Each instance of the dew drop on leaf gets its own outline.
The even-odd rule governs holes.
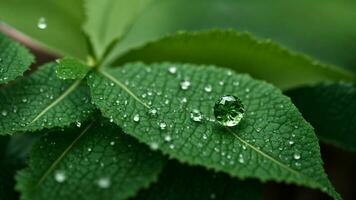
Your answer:
[[[38,20],[37,27],[42,30],[47,28],[47,23],[45,18],[44,17],[40,17]]]
[[[185,80],[181,82],[180,85],[182,90],[188,90],[191,84],[190,81],[186,80]]]
[[[54,173],[54,177],[57,182],[60,183],[64,182],[66,180],[66,176],[64,172],[62,171],[57,171]]]
[[[164,130],[166,127],[167,126],[166,123],[162,122],[158,124],[160,125],[159,126],[161,130]]]
[[[135,122],[139,122],[140,118],[138,114],[136,114],[133,119]]]
[[[103,178],[100,178],[97,180],[97,184],[100,188],[105,189],[110,187],[111,186],[111,182],[110,178],[105,177],[101,177]]]
[[[194,108],[190,114],[191,119],[196,122],[201,122],[203,117],[199,110],[195,109]]]
[[[81,122],[77,121],[76,124],[77,127],[81,127]]]
[[[1,112],[2,116],[5,116],[3,117],[7,116],[7,112],[8,111],[4,110]]]
[[[214,114],[216,119],[221,125],[230,127],[235,126],[241,121],[244,116],[245,111],[242,103],[240,99],[234,96],[230,95],[226,95],[219,98],[214,107]]]
[[[168,68],[168,72],[172,74],[176,74],[177,70],[177,68],[173,66],[172,66]]]
[[[301,157],[302,156],[298,153],[294,153],[293,158],[297,160],[299,160]]]
[[[170,142],[172,139],[173,138],[169,135],[166,135],[164,138],[164,139],[166,142]]]
[[[204,90],[209,93],[212,91],[212,86],[210,85],[208,85],[204,87]]]
[[[157,150],[159,148],[159,144],[155,142],[153,142],[150,144],[150,148],[153,150]]]
[[[149,114],[152,116],[157,116],[158,112],[157,109],[153,108],[152,107],[149,111]]]

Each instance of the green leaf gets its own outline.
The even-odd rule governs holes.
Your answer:
[[[129,29],[134,21],[140,13],[143,8],[149,4],[151,0],[102,0],[98,1],[94,0],[85,0],[85,4],[87,17],[87,21],[84,25],[84,30],[89,37],[91,42],[93,46],[93,49],[98,60],[100,60],[109,46],[109,45],[122,38],[122,37]]]
[[[169,162],[161,174],[159,180],[149,188],[140,192],[134,199],[141,200],[139,199],[152,200],[179,200],[192,199],[197,200],[216,199],[227,200],[231,199],[246,200],[255,200],[262,199],[262,186],[256,182],[250,180],[240,181],[221,173],[215,173],[211,171],[208,171],[200,167],[189,167],[185,165],[178,164],[177,162]]]
[[[33,138],[30,138],[26,135],[18,135],[13,137],[5,136],[0,136],[0,179],[0,199],[14,200],[18,200],[19,193],[14,189],[15,185],[15,175],[17,171],[25,167],[26,163],[25,163],[27,155],[29,149],[28,147],[32,144]]]
[[[89,66],[86,65],[77,59],[75,58],[65,57],[67,58],[64,58],[57,60],[56,72],[58,77],[62,79],[83,79],[89,71],[90,70]]]
[[[0,112],[1,116],[0,121],[0,135],[9,134],[13,134],[20,131],[30,131],[39,130],[45,128],[60,127],[64,127],[74,123],[83,121],[87,119],[93,111],[93,107],[90,101],[89,90],[85,83],[81,80],[74,81],[70,80],[62,80],[56,77],[54,62],[45,65],[28,77],[6,87],[0,89]]]
[[[355,152],[356,152],[356,117],[355,113],[356,107],[356,90],[354,85],[347,83],[324,83],[313,86],[300,88],[285,93],[292,98],[293,102],[300,110],[305,118],[314,126],[319,137],[324,140],[339,147]]]
[[[123,134],[117,126],[109,123],[95,124],[91,123],[80,130],[76,129],[66,130],[65,132],[55,131],[44,137],[34,146],[30,156],[29,167],[18,174],[16,189],[20,191],[23,200],[31,199],[52,199],[50,200],[63,199],[74,200],[81,199],[92,200],[103,199],[125,199],[135,194],[140,188],[147,187],[151,182],[155,181],[164,163],[164,158],[159,154],[149,151],[145,145],[139,143],[130,137]]]
[[[130,48],[139,46],[149,41],[180,30],[193,31],[199,31],[214,28],[233,28],[239,31],[248,31],[259,37],[265,38],[269,38],[294,50],[301,51],[327,62],[348,67],[353,65],[355,70],[356,65],[354,53],[356,48],[353,42],[356,36],[356,26],[353,25],[356,18],[356,13],[354,12],[356,5],[355,1],[315,0],[284,1],[276,0],[271,1],[257,0],[218,0],[166,0],[162,1],[156,1],[149,9],[145,9],[144,13],[138,19],[122,41],[116,45],[111,53],[110,58],[116,58]]]
[[[30,66],[33,62],[34,61],[34,57],[30,54],[28,50],[19,44],[11,40],[1,33],[0,34],[0,84],[3,84],[15,79],[16,78],[24,73]]]
[[[132,51],[119,58],[114,64],[120,65],[126,62],[139,60],[149,63],[161,61],[167,61],[188,62],[202,64],[215,64],[221,66],[230,68],[238,72],[247,73],[258,79],[263,79],[274,84],[282,89],[287,89],[302,85],[314,83],[325,80],[354,80],[353,76],[340,69],[314,62],[310,59],[302,55],[290,52],[269,41],[257,41],[249,35],[245,33],[238,33],[231,30],[222,31],[216,30],[197,33],[182,33],[164,38],[155,42],[150,43],[143,47]]]
[[[68,55],[84,59],[86,59],[87,53],[87,47],[85,37],[81,28],[81,24],[84,19],[83,3],[82,0],[78,0],[74,1],[70,0],[49,1],[43,0],[0,0],[0,23],[3,21],[29,36],[39,42],[42,46],[55,53],[63,55]],[[42,29],[38,27],[41,22],[46,25],[46,28]]]
[[[323,170],[318,141],[311,126],[306,122],[287,96],[282,95],[280,90],[265,82],[254,80],[247,75],[236,74],[231,71],[211,66],[199,66],[187,64],[156,64],[149,66],[139,63],[126,65],[122,68],[110,69],[94,72],[88,76],[93,101],[104,115],[123,128],[124,132],[129,134],[148,144],[154,149],[160,149],[163,153],[186,163],[203,166],[227,173],[233,176],[242,178],[253,177],[263,181],[272,180],[279,182],[293,183],[322,190],[336,199],[341,199],[339,195],[334,191]],[[227,94],[234,95],[241,99],[246,111],[244,118],[236,128],[225,128],[220,126],[214,121],[213,108],[215,101],[220,97]],[[192,113],[196,108],[201,114],[203,119],[199,122],[193,120]],[[181,82],[189,80],[190,86],[185,83],[182,88]],[[154,111],[159,112],[155,117]]]

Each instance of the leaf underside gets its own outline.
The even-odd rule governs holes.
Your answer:
[[[64,127],[74,123],[84,121],[90,116],[93,111],[93,107],[90,101],[89,90],[84,81],[80,80],[75,81],[69,80],[62,80],[56,77],[55,63],[50,63],[40,67],[36,72],[25,78],[5,87],[0,90],[0,110],[1,114],[0,123],[0,135],[11,134],[21,131],[30,131],[39,130],[45,128],[60,127]]]
[[[152,182],[156,180],[165,160],[161,155],[148,150],[148,147],[142,144],[138,144],[133,138],[123,134],[121,130],[115,125],[107,122],[99,123],[85,125],[81,128],[69,129],[63,132],[59,131],[53,131],[41,138],[39,142],[35,144],[30,155],[29,167],[18,174],[16,189],[21,192],[23,200],[60,199],[76,200],[79,199],[93,200],[102,199],[125,199],[135,194],[141,188],[147,187]]]
[[[262,185],[254,181],[248,180],[241,181],[232,178],[225,174],[219,173],[215,173],[212,171],[208,171],[200,167],[193,167],[184,165],[171,161],[162,172],[157,183],[155,183],[147,189],[140,192],[134,199],[141,200],[141,199],[150,200],[185,200],[189,199],[200,200],[212,199],[231,200],[255,200],[262,199]]]
[[[147,63],[167,61],[174,62],[185,62],[201,64],[212,64],[229,68],[241,73],[247,73],[255,78],[262,79],[274,84],[283,90],[292,88],[301,85],[310,84],[325,80],[344,80],[349,81],[355,79],[352,75],[340,69],[315,62],[303,55],[291,52],[270,41],[260,41],[256,40],[246,33],[240,33],[230,30],[220,31],[222,30],[213,30],[211,31],[192,33],[187,32],[165,37],[159,40],[149,43],[142,47],[132,50],[118,58],[114,63],[116,65],[121,65],[127,62],[134,61],[142,61]]]
[[[355,85],[347,83],[323,83],[318,85],[308,87],[304,87],[289,91],[286,94],[292,98],[294,104],[300,109],[304,116],[313,126],[316,130],[316,132],[320,138],[328,142],[337,146],[351,151],[356,152],[356,116],[355,112],[356,108],[356,92]]]
[[[0,84],[3,84],[13,80],[20,76],[22,76],[25,71],[27,70],[34,61],[34,57],[32,56],[28,50],[19,44],[11,40],[1,33],[0,34]]]
[[[281,94],[280,90],[265,82],[254,80],[247,75],[237,74],[231,71],[210,66],[199,66],[187,64],[156,64],[149,66],[139,63],[126,65],[122,68],[112,69],[105,71],[94,72],[89,75],[88,82],[90,86],[93,101],[104,115],[123,128],[124,132],[129,134],[148,144],[154,149],[159,149],[164,153],[183,162],[203,166],[227,173],[240,178],[254,177],[263,181],[270,180],[292,183],[322,190],[337,199],[341,199],[334,190],[323,171],[318,142],[311,126],[304,120],[289,98]],[[218,98],[226,94],[238,96],[246,107],[246,114],[239,126],[232,128],[225,128],[220,126],[214,121],[213,110],[213,105]],[[203,121],[197,122],[192,120],[191,113],[195,108],[203,115]],[[189,80],[191,84],[189,88],[185,90],[180,87],[183,80]],[[152,116],[152,109],[158,110],[158,115]],[[207,92],[206,86],[212,86],[211,92]],[[177,71],[172,73],[171,67],[175,67]]]

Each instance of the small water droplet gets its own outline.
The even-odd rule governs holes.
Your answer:
[[[139,122],[140,118],[138,114],[134,115],[133,121],[134,120],[135,122]]]
[[[81,122],[77,121],[76,124],[77,127],[81,127]]]
[[[90,152],[93,150],[90,148],[87,149],[89,153]]]
[[[165,129],[167,125],[165,124],[167,123],[161,122],[159,124],[160,129],[163,130]]]
[[[223,86],[224,85],[224,81],[219,81],[219,85]]]
[[[191,85],[190,81],[186,80],[185,80],[180,83],[181,87],[181,89],[185,90],[189,89],[190,85]]]
[[[242,103],[239,98],[236,97],[231,95],[227,95],[219,98],[214,107],[214,113],[215,117],[217,120],[221,125],[230,127],[235,126],[241,121],[244,116],[245,111]]]
[[[55,179],[58,183],[62,183],[66,180],[66,176],[64,172],[62,171],[57,171],[54,173],[54,177]]]
[[[99,178],[97,181],[97,185],[101,188],[105,189],[110,187],[111,185],[111,181],[110,179],[106,177],[101,177],[103,178]]]
[[[114,140],[113,142],[112,140],[110,143],[111,146],[114,146],[115,144]]]
[[[245,162],[245,161],[242,154],[239,154],[238,162],[242,164]]]
[[[44,17],[40,17],[38,20],[37,27],[42,30],[47,28],[47,23],[45,18]]]
[[[153,142],[150,144],[150,148],[153,150],[157,150],[159,148],[159,144],[155,142]]]
[[[190,114],[191,119],[196,122],[201,122],[203,117],[199,110],[195,109],[194,108]]]
[[[1,112],[2,116],[5,116],[3,117],[7,116],[7,112],[8,111],[4,110]]]
[[[212,86],[210,85],[208,85],[204,87],[204,90],[209,93],[212,91]]]
[[[300,154],[296,152],[295,154],[294,152],[293,158],[297,160],[298,160],[302,157],[301,156]]]
[[[22,101],[23,103],[27,103],[25,102],[29,101],[25,98],[23,98]]]
[[[173,66],[172,66],[168,68],[169,73],[174,74],[176,74],[177,70],[177,68]]]
[[[301,165],[301,163],[297,162],[295,162],[295,166],[299,168]]]
[[[166,135],[164,138],[164,139],[166,142],[170,142],[172,139],[173,138],[169,135]]]
[[[188,98],[184,97],[181,99],[181,103],[187,103],[187,99]]]
[[[158,112],[157,109],[153,108],[152,107],[149,111],[149,114],[152,116],[157,116]]]
[[[289,145],[293,145],[295,142],[291,140],[289,141],[288,142]]]

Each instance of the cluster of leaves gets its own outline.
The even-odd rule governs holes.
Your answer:
[[[147,0],[114,1],[110,0],[95,1],[90,0],[80,1],[62,0],[55,3],[37,0],[22,3],[18,0],[3,0],[0,10],[5,21],[31,36],[54,52],[66,57],[46,64],[26,76],[21,76],[35,60],[28,50],[0,34],[0,103],[1,167],[11,171],[0,175],[0,197],[17,197],[10,189],[14,184],[22,199],[203,199],[211,198],[224,199],[261,199],[261,182],[273,181],[299,185],[319,190],[336,199],[342,199],[328,179],[324,171],[317,137],[312,126],[303,118],[296,105],[313,125],[321,139],[355,152],[354,113],[349,107],[355,107],[354,74],[334,67],[318,63],[302,55],[290,52],[269,41],[259,41],[244,33],[239,33],[232,30],[215,30],[199,32],[182,32],[159,38],[163,34],[181,28],[180,24],[173,28],[157,27],[152,33],[142,36],[141,30],[148,27],[145,21],[153,23],[152,11],[140,18],[138,14],[160,7]],[[214,120],[213,105],[218,98],[227,94],[238,96],[246,107],[245,117],[237,127],[231,128],[222,127]],[[15,184],[9,175],[24,165],[24,158],[8,159],[23,155],[17,152],[15,157],[12,148],[19,143],[18,136],[39,135],[32,147],[26,168],[17,173]],[[3,8],[27,9],[28,20],[19,20]],[[46,25],[39,28],[34,23],[40,18]],[[167,18],[174,24],[176,18]],[[198,114],[199,121],[191,117]],[[176,1],[170,1],[169,5],[175,5]],[[339,115],[340,108],[345,110]]]

